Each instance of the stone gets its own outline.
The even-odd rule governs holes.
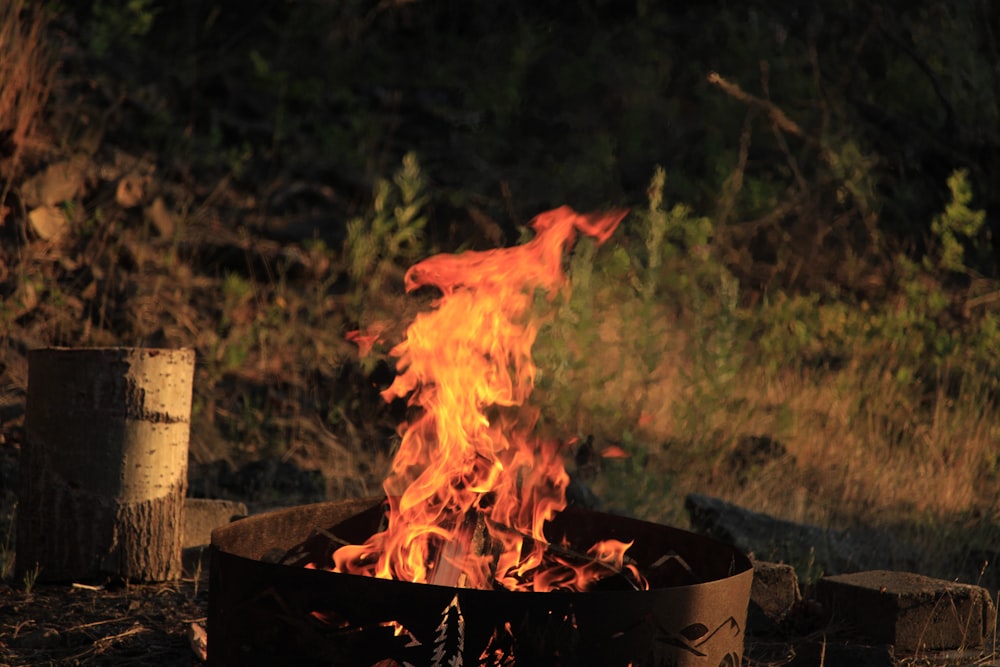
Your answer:
[[[800,565],[811,564],[811,570],[827,573],[838,573],[878,568],[910,569],[916,560],[898,542],[888,543],[887,538],[874,531],[862,532],[838,531],[780,519],[744,508],[714,497],[690,493],[685,500],[685,508],[688,513],[692,530],[730,544],[760,560],[783,562]]]
[[[30,208],[60,205],[67,201],[75,200],[86,192],[88,183],[93,177],[93,168],[89,159],[83,155],[78,155],[72,158],[49,165],[46,169],[28,178],[21,187],[21,196],[26,206]]]
[[[894,645],[897,654],[939,650],[964,649],[982,646],[995,625],[995,612],[989,592],[978,586],[957,583],[906,572],[873,570],[820,578],[816,586],[816,598],[824,607],[834,623],[847,623],[858,633],[876,642]]]
[[[228,462],[222,460],[189,465],[189,495],[193,497],[214,498],[236,498],[244,500],[257,512],[264,508],[273,508],[290,504],[320,502],[326,499],[326,485],[322,473],[317,470],[303,470],[292,462],[273,459],[265,459],[251,462],[235,470]]]
[[[173,239],[176,233],[177,225],[174,214],[168,209],[163,196],[157,196],[151,205],[145,208],[144,213],[147,218],[161,238]]]
[[[116,188],[116,202],[123,208],[127,209],[137,207],[144,201],[146,188],[148,179],[137,173],[133,172],[124,175],[119,181]]]
[[[771,634],[780,632],[780,625],[801,599],[797,575],[793,567],[789,565],[756,560],[753,564],[754,572],[747,623],[747,632],[754,635]]]
[[[29,210],[28,217],[31,230],[39,238],[46,241],[55,241],[66,235],[69,230],[69,223],[63,210],[54,205],[44,205]]]
[[[211,532],[216,528],[227,524],[236,519],[247,516],[247,507],[244,503],[235,501],[197,498],[186,498],[184,510],[184,527],[183,548],[190,548],[209,544],[211,540]]]

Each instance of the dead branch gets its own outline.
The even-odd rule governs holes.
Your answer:
[[[1000,291],[995,291],[990,293],[969,299],[965,304],[964,308],[966,312],[970,311],[975,308],[993,303],[1000,300]]]
[[[802,139],[808,143],[818,145],[817,141],[806,133],[798,124],[787,116],[779,107],[769,100],[763,99],[746,92],[737,84],[728,81],[716,72],[710,72],[707,78],[708,82],[720,88],[725,93],[749,106],[763,110],[779,128]]]
[[[740,138],[737,164],[734,170],[723,186],[723,190],[719,208],[718,218],[721,228],[726,225],[735,208],[736,200],[743,188],[744,177],[749,156],[749,150],[752,134],[752,122],[757,112],[756,108],[750,107],[747,112]]]

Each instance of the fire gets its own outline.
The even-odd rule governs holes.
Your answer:
[[[418,314],[391,355],[397,357],[397,378],[382,394],[387,401],[408,396],[412,417],[398,428],[402,439],[384,488],[389,500],[388,527],[362,545],[344,546],[334,553],[335,571],[408,581],[481,588],[500,586],[513,590],[581,590],[611,572],[623,572],[627,544],[610,539],[593,546],[585,557],[546,543],[543,526],[566,506],[565,492],[569,481],[562,459],[563,444],[533,436],[539,411],[528,403],[537,371],[530,354],[539,326],[530,317],[536,290],[552,294],[568,285],[561,264],[579,231],[602,243],[608,239],[627,212],[583,215],[563,207],[539,215],[531,222],[536,234],[530,242],[513,248],[432,257],[411,267],[405,277],[407,292],[431,285],[442,292],[432,310]]]

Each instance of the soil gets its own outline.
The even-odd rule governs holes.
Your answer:
[[[21,586],[0,583],[0,663],[3,667],[58,665],[160,665],[166,667],[188,667],[202,663],[192,649],[189,633],[193,623],[204,627],[207,610],[207,579],[196,579],[190,571],[186,578],[174,583],[151,585],[107,585],[95,589],[61,585],[36,585],[28,592]]]

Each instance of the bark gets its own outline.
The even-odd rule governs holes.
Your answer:
[[[127,348],[77,349],[51,348],[30,351],[25,437],[21,458],[16,561],[19,577],[39,567],[39,581],[77,581],[116,577],[139,582],[172,580],[180,576],[184,497],[186,493],[189,425],[194,362],[194,351]]]

